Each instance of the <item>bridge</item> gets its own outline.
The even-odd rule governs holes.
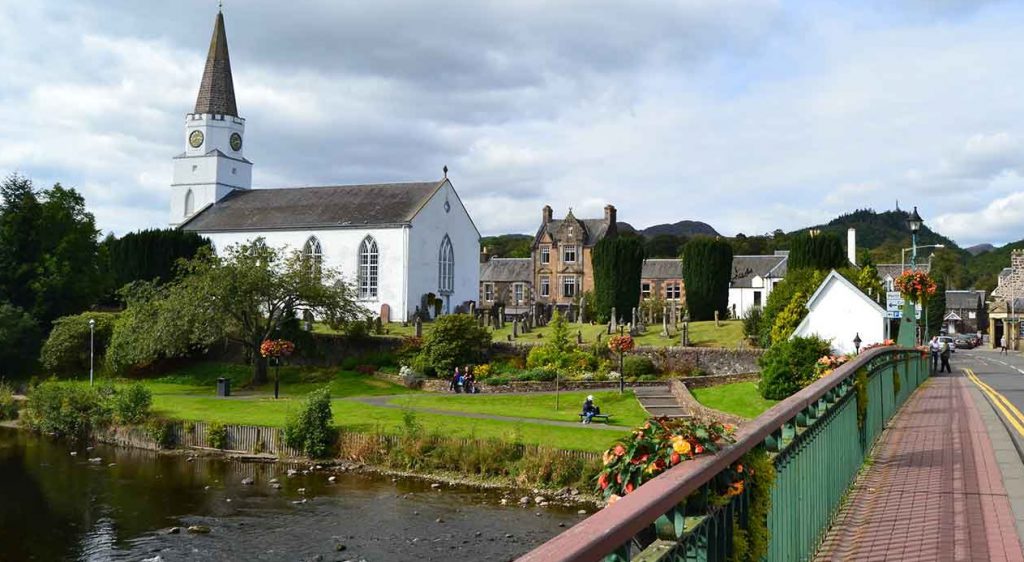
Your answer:
[[[737,431],[736,442],[716,454],[680,463],[621,499],[520,558],[520,562],[589,561],[619,562],[765,560],[776,562],[826,560],[1024,560],[1013,515],[981,416],[968,394],[968,376],[930,377],[928,361],[918,350],[893,347],[872,348],[772,408]],[[770,487],[770,506],[758,506],[751,486],[724,502],[693,500],[712,496],[717,484],[742,457],[763,450],[775,472]],[[749,552],[755,534],[768,543],[758,555]]]

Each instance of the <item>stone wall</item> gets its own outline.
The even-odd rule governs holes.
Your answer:
[[[706,419],[708,418],[715,419],[723,423],[732,424],[738,426],[749,421],[741,417],[709,408],[699,403],[691,393],[687,387],[689,382],[685,383],[680,380],[673,380],[670,384],[670,389],[673,395],[683,408],[689,411],[693,416]]]
[[[680,379],[689,389],[699,388],[703,388],[739,382],[756,381],[760,380],[760,373],[743,373],[732,375],[728,374],[724,375],[712,375],[692,377],[687,377]]]
[[[648,357],[661,372],[688,374],[698,370],[706,375],[734,375],[760,372],[757,361],[764,352],[760,349],[706,348],[700,347],[665,347],[639,346],[632,354]]]

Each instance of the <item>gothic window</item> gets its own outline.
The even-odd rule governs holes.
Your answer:
[[[185,194],[184,213],[185,217],[191,216],[194,212],[194,195],[191,189]]]
[[[452,245],[449,237],[446,234],[440,246],[439,255],[439,291],[443,294],[451,294],[454,289],[454,254]]]
[[[319,241],[315,236],[311,236],[306,242],[303,249],[303,261],[312,273],[317,274],[320,272],[322,264],[322,249]]]
[[[378,295],[378,266],[379,262],[378,249],[378,245],[372,236],[367,236],[360,245],[358,259],[358,296],[362,299],[375,299]]]

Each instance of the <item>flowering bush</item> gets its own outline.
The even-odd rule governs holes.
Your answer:
[[[895,341],[891,339],[887,339],[881,342],[870,344],[861,348],[861,351],[865,351],[876,348],[880,347],[895,346]]]
[[[936,283],[926,272],[907,270],[894,280],[894,287],[907,299],[925,305],[930,297],[934,295],[937,289]]]
[[[295,346],[293,342],[284,339],[272,340],[268,339],[263,341],[260,347],[260,356],[277,358],[290,356],[295,351]]]
[[[603,454],[603,467],[597,478],[597,490],[611,503],[620,496],[630,493],[645,482],[671,467],[700,455],[715,453],[725,444],[733,442],[734,428],[716,421],[702,421],[687,419],[656,418],[648,421],[626,438],[619,441]]]
[[[609,350],[615,353],[625,353],[631,351],[635,348],[635,343],[632,337],[628,334],[612,336],[608,342],[608,346]]]
[[[825,355],[818,359],[814,368],[815,378],[821,378],[831,373],[837,368],[852,359],[852,356],[848,355]]]
[[[473,374],[477,379],[481,379],[488,378],[492,373],[490,364],[481,364],[473,367]]]

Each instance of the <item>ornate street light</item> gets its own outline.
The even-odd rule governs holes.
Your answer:
[[[860,355],[859,354],[859,352],[862,342],[862,341],[859,335],[859,331],[855,335],[853,342],[855,346],[856,354]]]
[[[912,247],[911,264],[912,268],[916,266],[917,248],[916,237],[923,224],[923,220],[919,214],[915,205],[912,212],[908,217],[906,221],[908,227],[912,233]]]

